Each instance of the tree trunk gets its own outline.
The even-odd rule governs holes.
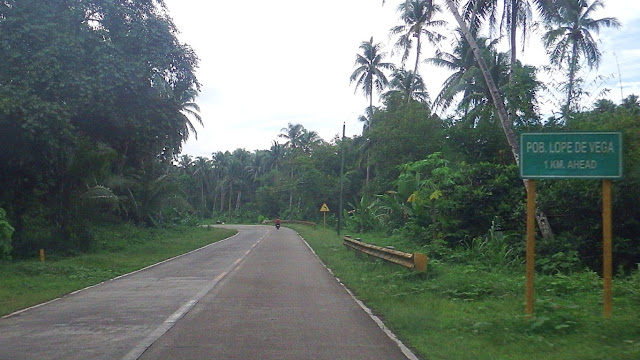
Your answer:
[[[411,95],[413,91],[413,82],[418,74],[419,56],[420,58],[421,50],[421,34],[417,32],[416,58],[414,68],[413,78],[409,85],[407,97],[407,104],[409,104],[411,100]]]
[[[370,168],[371,170],[370,163],[370,150],[368,150],[366,156],[366,173],[365,184],[367,184],[369,183],[370,175]]]
[[[453,0],[445,0],[450,11],[456,20],[474,54],[474,56],[482,72],[490,92],[493,103],[497,110],[507,141],[511,148],[512,153],[517,165],[520,161],[519,155],[520,151],[520,144],[519,144],[513,128],[513,124],[507,112],[504,102],[483,58],[480,50],[468,27],[461,17]],[[550,227],[546,215],[540,211],[537,211],[536,217],[538,225],[543,237],[547,239],[553,238],[553,233]],[[522,180],[526,189],[529,185],[528,180]]]
[[[220,195],[220,213],[223,213],[224,209],[225,197],[224,187],[221,186]]]
[[[514,86],[515,82],[515,78],[514,71],[516,63],[516,47],[517,23],[517,17],[519,6],[519,0],[512,0],[511,5],[512,10],[511,14],[510,43],[511,52],[510,57],[510,62],[509,83],[510,87]]]
[[[293,197],[294,190],[295,186],[293,169],[292,168],[290,175],[291,182],[290,183],[289,205],[289,207],[290,211],[292,209]]]
[[[414,76],[418,74],[419,56],[420,58],[421,50],[421,34],[419,33],[416,34],[417,39],[416,52],[416,59],[414,67]]]
[[[235,210],[238,211],[241,205],[241,199],[242,191],[243,190],[239,189],[237,194],[237,198],[236,203]]]
[[[229,197],[228,210],[229,222],[231,222],[232,218],[231,207],[232,209],[232,184],[230,181],[229,186]]]
[[[569,74],[567,95],[567,99],[564,112],[564,119],[566,124],[570,112],[574,89],[575,76],[577,64],[577,45],[575,40],[572,45],[572,52],[568,70]]]
[[[370,149],[367,150],[366,159],[366,173],[365,184],[368,184],[370,179]],[[368,132],[370,132],[372,128],[373,120],[372,93],[370,94],[369,117],[369,125],[367,131]]]
[[[201,199],[202,211],[205,212],[206,212],[207,207],[206,206],[206,200],[204,192],[204,182],[202,182],[201,185]]]

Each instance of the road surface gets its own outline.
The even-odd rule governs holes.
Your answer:
[[[194,359],[399,359],[416,358],[412,353],[382,330],[326,269],[294,231],[284,228],[277,231],[272,226],[234,226],[240,232],[233,237],[152,267],[61,298],[50,303],[0,319],[0,360],[41,359],[73,360],[78,359]]]

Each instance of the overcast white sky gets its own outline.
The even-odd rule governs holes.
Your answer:
[[[197,75],[202,85],[202,92],[196,101],[201,108],[204,128],[198,126],[198,140],[192,137],[184,146],[183,154],[210,157],[213,152],[243,148],[250,151],[269,148],[283,127],[290,123],[299,123],[309,130],[317,131],[328,142],[341,131],[345,121],[347,137],[362,133],[362,125],[357,119],[368,105],[368,100],[348,82],[360,43],[374,36],[374,41],[383,43],[387,52],[391,53],[393,40],[389,40],[388,31],[392,26],[400,24],[396,10],[399,0],[387,0],[383,8],[381,0],[325,0],[321,1],[277,0],[214,1],[192,0],[165,0],[171,16],[180,32],[179,39],[194,48],[200,59]],[[612,88],[609,97],[616,102],[620,101],[620,85],[617,77],[621,75],[624,96],[640,93],[640,63],[636,60],[640,54],[640,2],[625,0],[605,0],[606,8],[595,17],[615,16],[624,24],[620,30],[601,32],[603,62],[597,73],[613,77],[605,87]],[[433,98],[442,82],[449,74],[435,67],[424,65],[419,69]],[[537,41],[539,36],[532,36],[526,53],[518,55],[526,64],[539,65],[548,62]],[[425,47],[422,58],[433,56],[433,48]],[[450,30],[443,30],[444,35],[450,35]],[[454,29],[451,19],[449,29]]]

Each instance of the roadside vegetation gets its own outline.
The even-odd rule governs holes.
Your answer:
[[[18,261],[0,261],[0,316],[62,296],[69,293],[145,267],[218,241],[233,235],[236,231],[225,229],[213,229],[189,226],[178,226],[165,229],[143,229],[130,225],[112,225],[95,228],[95,235],[96,242],[90,250],[80,255],[70,256],[50,255],[46,253],[44,263],[36,258]]]
[[[614,309],[612,318],[604,320],[602,305],[602,282],[598,274],[588,270],[576,271],[568,274],[557,271],[541,272],[536,277],[535,317],[527,318],[524,312],[525,275],[523,265],[516,255],[506,252],[495,235],[483,239],[483,243],[459,248],[444,255],[431,245],[425,245],[402,236],[389,236],[377,233],[362,235],[363,241],[385,246],[391,244],[399,251],[428,253],[430,257],[427,273],[416,273],[400,266],[362,255],[342,245],[342,239],[332,230],[314,230],[309,227],[293,225],[294,229],[308,242],[327,267],[389,326],[403,342],[424,359],[482,360],[487,359],[516,360],[551,359],[555,360],[636,359],[640,357],[640,325],[636,319],[640,309],[640,274],[637,270],[628,276],[620,276],[614,280]]]

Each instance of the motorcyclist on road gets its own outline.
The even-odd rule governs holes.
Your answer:
[[[280,230],[279,229],[281,224],[281,220],[278,218],[276,218],[274,222],[275,222],[275,225],[276,229]]]

